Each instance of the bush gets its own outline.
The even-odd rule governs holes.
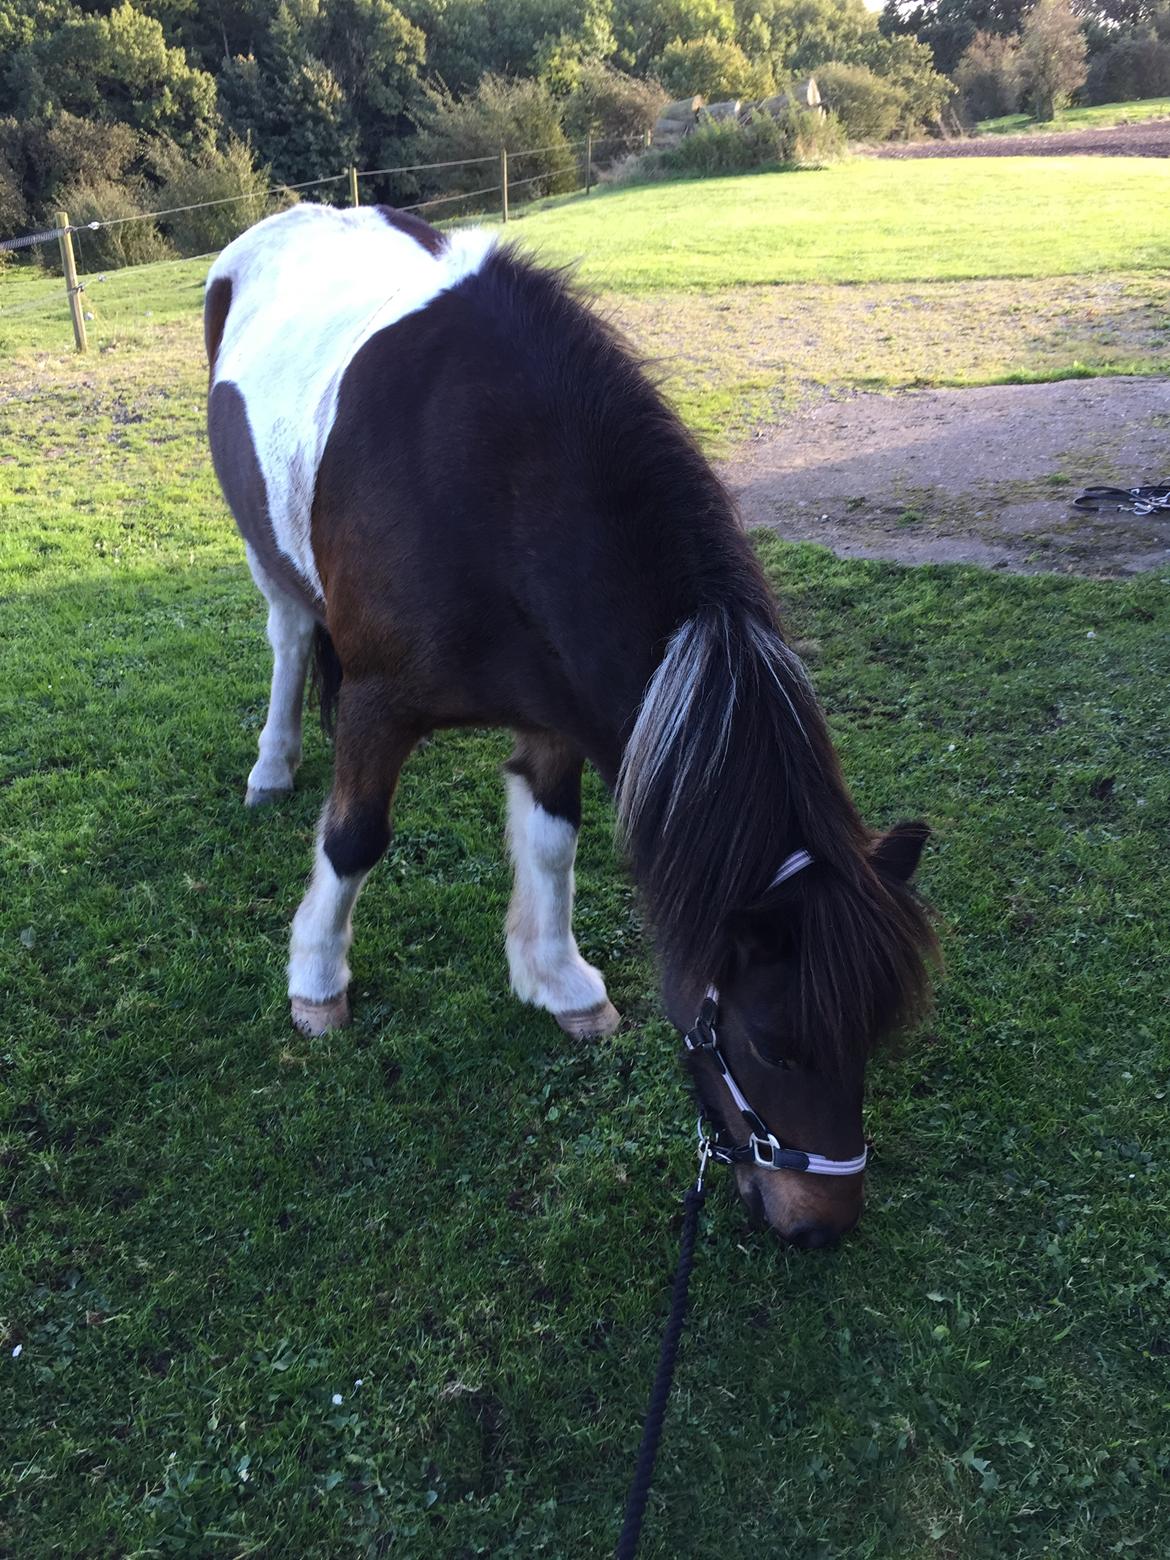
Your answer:
[[[832,62],[817,71],[816,78],[823,100],[836,116],[849,140],[862,141],[879,141],[887,139],[901,123],[909,102],[907,95],[901,88],[880,78],[867,68]]]
[[[514,155],[508,174],[520,200],[571,190],[581,183],[578,162],[562,128],[558,106],[547,86],[534,80],[513,80],[490,74],[483,77],[474,92],[459,101],[441,93],[433,96],[417,145],[419,163],[495,157],[503,145]],[[433,188],[435,194],[479,189],[499,183],[498,166],[489,161],[470,166],[439,170]],[[435,208],[437,215],[455,214],[457,202]]]
[[[974,122],[1015,114],[1019,108],[1022,90],[1018,36],[1005,36],[979,31],[959,61],[954,79],[963,97],[963,105],[968,118]]]
[[[171,143],[159,143],[153,148],[152,159],[156,176],[162,180],[157,199],[158,209],[201,205],[205,202],[231,202],[178,213],[162,220],[161,227],[180,253],[193,255],[219,251],[273,208],[266,193],[271,179],[268,168],[256,169],[251,148],[241,141],[231,137],[222,151],[209,149],[189,157]]]
[[[736,43],[708,35],[685,42],[677,38],[666,47],[655,66],[656,74],[671,97],[678,99],[700,94],[710,102],[732,99],[757,100],[772,94],[775,86],[771,68],[766,62],[752,62]]]
[[[171,257],[174,252],[153,220],[123,220],[140,218],[148,209],[141,186],[99,179],[79,180],[61,192],[61,203],[68,213],[72,225],[83,226],[91,221],[114,222],[112,226],[82,232],[76,239],[80,269],[115,269]]]
[[[636,79],[599,61],[589,61],[581,67],[575,89],[565,104],[563,119],[566,131],[572,139],[582,139],[590,130],[600,143],[598,161],[613,161],[623,147],[633,145],[652,128],[669,97],[657,81]]]
[[[758,110],[745,122],[733,120],[703,122],[669,150],[654,150],[628,162],[613,182],[629,183],[673,177],[727,176],[768,168],[790,167],[827,161],[842,154],[845,142],[839,125],[832,115],[823,116],[791,108],[774,117]]]

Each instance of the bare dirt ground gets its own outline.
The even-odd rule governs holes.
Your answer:
[[[821,542],[840,554],[911,562],[966,562],[1021,572],[1062,571],[1108,577],[1170,564],[1170,515],[1084,514],[1070,508],[1071,500],[1089,481],[1135,487],[1170,479],[1170,378],[1118,377],[967,389],[911,390],[891,395],[862,393],[800,406],[721,466],[721,474],[738,499],[746,524],[769,526],[788,539]]]
[[[1161,157],[1170,156],[1170,121],[1152,121],[1098,129],[1016,135],[988,135],[953,141],[931,141],[883,145],[872,150],[871,155],[887,158],[991,156],[1056,156],[1087,155]]]

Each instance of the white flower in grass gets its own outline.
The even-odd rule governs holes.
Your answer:
[[[12,1358],[19,1358],[23,1351],[23,1344],[16,1344],[11,1351]]]
[[[342,1394],[338,1393],[333,1393],[331,1401],[334,1406],[340,1406],[344,1400]]]

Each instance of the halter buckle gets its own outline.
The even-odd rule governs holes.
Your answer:
[[[762,1138],[753,1132],[748,1139],[753,1163],[758,1167],[773,1170],[790,1170],[804,1172],[809,1171],[810,1161],[809,1155],[803,1151],[783,1147],[772,1138]]]
[[[684,1044],[689,1051],[714,1051],[717,1046],[717,1036],[715,1026],[718,1015],[718,1004],[711,996],[705,996],[693,1026],[684,1036]]]

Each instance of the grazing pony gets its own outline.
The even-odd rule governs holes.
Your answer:
[[[268,609],[274,664],[270,706],[245,798],[253,806],[290,790],[301,751],[301,713],[307,665],[315,645],[325,715],[335,720],[335,779],[319,825],[311,883],[293,921],[288,973],[293,1022],[311,1035],[347,1023],[351,916],[362,882],[389,844],[391,802],[402,766],[418,741],[438,726],[510,726],[517,738],[506,768],[508,839],[516,878],[505,931],[512,990],[577,1037],[608,1035],[619,1022],[601,974],[579,954],[571,925],[582,766],[588,758],[614,793],[621,834],[654,930],[669,1015],[684,1030],[704,1007],[690,1059],[698,1094],[750,1207],[787,1240],[821,1246],[857,1222],[863,1187],[862,1085],[875,1041],[914,1016],[926,992],[931,928],[909,885],[927,832],[921,824],[871,834],[853,806],[806,672],[783,638],[774,601],[722,485],[623,342],[578,298],[564,276],[529,263],[484,230],[444,233],[388,207],[343,210],[303,204],[260,223],[227,247],[210,270],[205,309],[211,457]]]

